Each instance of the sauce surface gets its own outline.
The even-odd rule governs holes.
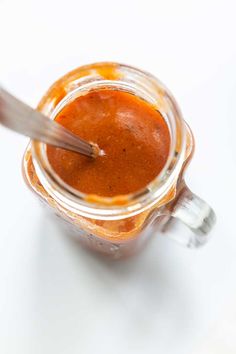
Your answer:
[[[47,146],[47,153],[50,164],[58,175],[68,184],[81,192],[91,194],[108,197],[135,192],[143,188],[157,176],[164,166],[168,156],[170,145],[170,137],[168,127],[162,115],[149,104],[136,96],[122,91],[104,89],[106,90],[93,91],[77,98],[62,109],[55,120],[75,134],[86,140],[97,143],[99,147],[105,151],[105,156],[100,156],[94,159],[69,151],[51,146]]]

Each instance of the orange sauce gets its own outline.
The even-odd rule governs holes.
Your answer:
[[[97,143],[99,147],[105,151],[105,156],[99,156],[95,159],[62,149],[51,146],[47,146],[47,153],[50,164],[58,175],[68,184],[81,192],[91,194],[108,197],[135,192],[143,188],[157,176],[164,166],[168,156],[170,145],[170,137],[168,127],[163,117],[152,105],[129,93],[116,90],[102,89],[104,90],[92,91],[77,98],[62,109],[55,119],[60,124],[85,140]]]

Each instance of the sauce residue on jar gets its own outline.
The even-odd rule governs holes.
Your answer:
[[[94,194],[104,197],[111,197],[135,192],[147,186],[162,170],[168,157],[170,145],[170,136],[168,127],[162,115],[150,104],[133,94],[117,90],[105,89],[95,90],[76,98],[62,109],[55,119],[60,124],[85,140],[96,143],[105,152],[105,156],[99,156],[94,159],[69,151],[51,146],[47,146],[47,156],[52,167],[62,180],[79,191],[88,194]]]

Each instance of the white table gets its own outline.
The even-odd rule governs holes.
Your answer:
[[[1,20],[0,25],[0,81],[7,88],[30,104],[35,105],[50,84],[72,68],[92,61],[111,60],[127,63],[147,70],[158,76],[171,89],[182,108],[184,115],[194,132],[196,140],[196,153],[188,172],[187,181],[193,190],[208,201],[215,209],[218,219],[209,244],[198,251],[188,250],[161,236],[154,238],[140,255],[122,263],[104,261],[86,252],[76,243],[63,235],[61,230],[43,213],[33,195],[26,189],[21,176],[21,159],[28,140],[0,127],[0,216],[0,353],[5,354],[110,354],[131,353],[194,354],[230,354],[236,352],[236,233],[235,229],[236,171],[235,157],[236,149],[236,98],[235,0],[206,1],[123,1],[115,2],[100,0],[95,3],[78,1],[23,1],[3,1],[0,5]]]

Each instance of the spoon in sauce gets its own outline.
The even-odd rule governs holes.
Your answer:
[[[96,144],[83,140],[53,120],[50,119],[19,100],[1,87],[0,88],[0,124],[14,131],[38,141],[82,154],[86,156],[95,158],[95,157],[104,155],[104,152]]]

